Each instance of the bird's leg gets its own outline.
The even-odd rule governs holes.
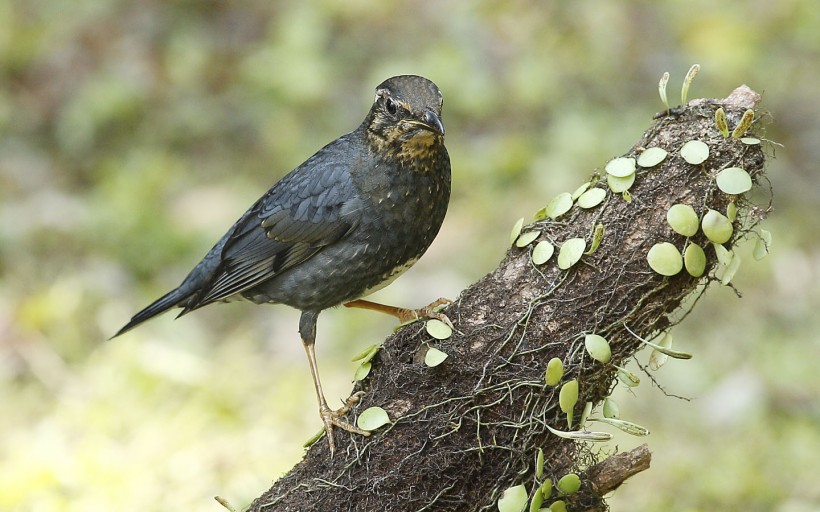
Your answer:
[[[426,318],[433,318],[442,321],[453,329],[453,324],[446,315],[437,310],[438,307],[450,304],[452,301],[445,298],[440,298],[425,307],[415,309],[401,308],[360,299],[345,303],[344,306],[366,309],[382,312],[397,317],[401,323],[413,321]]]
[[[319,413],[325,427],[329,446],[332,458],[335,451],[333,428],[338,427],[352,433],[369,436],[370,432],[361,429],[341,419],[361,397],[364,393],[358,392],[351,396],[340,409],[334,410],[329,407],[324,396],[317,365],[315,350],[316,323],[318,312],[306,311],[301,314],[299,329],[303,345],[307,356],[316,394],[319,404]]]

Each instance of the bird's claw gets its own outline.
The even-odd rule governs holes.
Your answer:
[[[330,452],[332,457],[335,452],[335,442],[333,433],[333,429],[337,427],[349,432],[365,436],[369,436],[371,433],[356,426],[344,420],[342,417],[347,414],[354,405],[359,402],[365,392],[359,391],[347,399],[342,407],[336,410],[332,410],[326,405],[320,406],[319,413],[324,425],[328,441]]]
[[[449,318],[439,310],[453,302],[445,298],[440,298],[424,307],[416,309],[400,309],[398,317],[401,323],[411,322],[423,319],[436,319],[444,323],[453,330],[455,328]]]

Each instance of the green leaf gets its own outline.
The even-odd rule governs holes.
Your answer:
[[[772,242],[772,236],[770,232],[764,229],[761,229],[758,238],[757,237],[753,251],[753,255],[754,259],[759,261],[768,255]]]
[[[651,147],[642,152],[637,159],[637,165],[641,167],[648,168],[654,167],[663,161],[667,157],[668,153],[665,149],[658,147]]]
[[[575,404],[577,404],[579,388],[577,379],[573,379],[562,386],[559,393],[559,405],[562,411],[567,414],[568,424],[571,428],[572,422],[572,416]]]
[[[607,340],[601,336],[596,334],[586,334],[584,343],[586,350],[593,359],[603,363],[608,363],[611,358],[611,351],[610,346]]]
[[[681,92],[681,105],[686,106],[687,102],[688,92],[691,84],[698,72],[700,68],[699,64],[695,64],[691,66],[684,79]]]
[[[560,269],[565,270],[576,264],[580,259],[583,254],[586,247],[585,239],[581,238],[575,238],[565,241],[560,248],[557,262]]]
[[[667,109],[669,109],[669,105],[667,95],[667,87],[668,81],[670,76],[668,72],[664,72],[659,82],[658,88],[660,97],[662,102]]]
[[[737,214],[737,207],[735,202],[731,201],[727,206],[727,211],[726,215],[728,219],[730,222],[734,222],[736,220]]]
[[[528,492],[523,484],[506,489],[503,493],[497,504],[498,510],[500,512],[523,512],[528,502]]]
[[[540,489],[536,489],[533,494],[533,496],[530,503],[529,512],[539,512],[543,501],[543,496]]]
[[[618,379],[628,387],[637,387],[640,383],[640,378],[634,373],[624,368],[619,367],[615,366],[618,368]]]
[[[603,224],[597,224],[593,233],[592,242],[589,249],[583,253],[586,255],[590,255],[595,253],[599,247],[602,240],[604,236],[605,229]]]
[[[604,189],[595,187],[585,192],[578,198],[577,203],[581,208],[587,209],[592,208],[600,204],[606,198],[606,192]]]
[[[553,256],[555,248],[550,242],[546,241],[540,241],[534,248],[532,254],[532,260],[535,265],[540,265],[546,262]]]
[[[562,360],[554,356],[548,363],[547,368],[545,374],[545,381],[548,386],[554,386],[558,384],[563,376],[564,372]]]
[[[567,439],[595,442],[605,442],[612,439],[612,435],[605,432],[581,431],[574,431],[568,432],[554,429],[547,424],[547,429],[556,436]]]
[[[514,244],[521,232],[524,222],[524,218],[522,217],[517,220],[513,226],[512,230],[510,234],[510,245]]]
[[[668,242],[661,242],[653,246],[649,251],[647,255],[647,260],[653,271],[665,276],[671,276],[675,275],[681,271],[683,267],[683,260],[679,251],[674,245]]]
[[[623,193],[627,191],[634,184],[635,178],[635,173],[625,177],[617,177],[607,173],[607,183],[610,189],[614,193]]]
[[[381,345],[375,344],[369,346],[351,360],[353,362],[360,361],[363,363],[368,362],[380,351]]]
[[[543,449],[539,448],[537,453],[536,460],[536,471],[535,475],[537,480],[541,480],[543,476],[544,466],[545,462]]]
[[[583,410],[581,416],[579,420],[579,427],[584,430],[587,419],[591,413],[593,408],[593,404],[591,401],[587,401]]]
[[[619,418],[619,406],[614,400],[610,398],[606,398],[604,401],[603,410],[604,417],[611,418]]]
[[[567,192],[564,192],[553,198],[547,206],[545,212],[547,217],[553,220],[556,219],[570,210],[573,204],[573,200],[571,194]]]
[[[724,109],[720,106],[715,113],[715,123],[719,131],[720,131],[724,138],[728,138],[729,134],[728,126]]]
[[[704,233],[711,242],[718,244],[722,244],[726,242],[731,238],[733,231],[732,223],[723,215],[715,210],[709,209],[702,219],[701,226]]]
[[[568,495],[572,494],[576,492],[580,489],[581,485],[580,477],[577,474],[571,473],[564,476],[557,482],[556,486],[560,494],[564,495]]]
[[[740,139],[741,142],[748,145],[756,145],[761,143],[760,139],[753,137],[744,137]]]
[[[448,325],[441,321],[437,319],[431,319],[426,322],[426,330],[428,334],[434,338],[441,340],[449,338],[452,334],[452,329]]]
[[[567,508],[565,502],[562,500],[557,500],[550,505],[550,512],[567,512]]]
[[[730,262],[726,267],[721,277],[721,284],[725,286],[729,284],[735,275],[739,268],[742,260],[739,254],[735,254]]]
[[[549,477],[541,482],[540,491],[545,501],[550,498],[552,494],[552,481]]]
[[[686,162],[693,165],[697,165],[702,163],[709,157],[709,147],[704,142],[697,140],[692,140],[685,143],[681,148],[680,153]]]
[[[738,139],[742,137],[746,131],[748,131],[751,126],[753,122],[754,116],[754,111],[748,108],[744,113],[735,129],[733,130],[732,135],[733,138]]]
[[[608,162],[605,167],[607,173],[614,176],[623,178],[635,173],[636,169],[636,159],[629,157],[618,157]]]
[[[705,270],[707,260],[704,250],[697,244],[690,242],[684,252],[684,265],[687,271],[691,276],[696,277],[702,276]]]
[[[372,431],[390,423],[389,417],[386,411],[380,407],[370,407],[362,412],[357,419],[357,426],[363,430]]]
[[[525,247],[535,240],[540,234],[540,231],[530,231],[528,232],[521,233],[515,243],[517,247],[521,248]]]
[[[431,347],[426,351],[424,363],[429,367],[435,367],[439,365],[443,362],[448,358],[448,354],[437,349],[432,347]]]
[[[571,194],[571,198],[574,200],[578,199],[592,184],[592,182],[586,182],[580,186]]]
[[[364,380],[371,371],[371,364],[369,361],[360,364],[357,368],[354,374],[354,381],[358,382]]]
[[[590,418],[590,421],[596,421],[605,423],[613,426],[629,434],[636,436],[645,436],[650,434],[649,430],[644,427],[632,422],[613,418]]]
[[[699,227],[699,219],[695,211],[691,206],[684,204],[675,204],[669,208],[666,214],[667,221],[674,231],[686,237],[690,237],[696,234]]]
[[[744,193],[751,189],[752,185],[752,181],[750,175],[744,169],[737,167],[731,167],[723,170],[716,176],[716,182],[721,191],[728,194],[736,195]]]

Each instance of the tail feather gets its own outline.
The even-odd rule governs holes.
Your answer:
[[[151,304],[133,316],[131,320],[116,333],[111,339],[115,338],[134,328],[138,325],[176,306],[183,305],[182,302],[189,298],[191,294],[189,291],[183,291],[180,287],[168,293]]]

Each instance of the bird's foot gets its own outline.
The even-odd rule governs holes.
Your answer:
[[[333,429],[337,427],[349,432],[365,436],[369,436],[370,432],[357,427],[343,419],[343,416],[347,414],[354,405],[359,402],[365,392],[359,391],[347,399],[343,406],[339,409],[333,410],[325,404],[320,405],[319,413],[324,425],[328,441],[330,452],[332,457],[335,452],[335,445]]]
[[[441,307],[451,304],[451,300],[444,298],[440,298],[426,306],[418,309],[403,308],[381,304],[361,299],[352,301],[344,304],[347,307],[354,307],[379,311],[397,317],[402,324],[424,319],[438,319],[453,329],[453,325],[447,316],[440,311]]]
[[[453,302],[445,298],[440,298],[424,307],[416,309],[398,308],[401,314],[397,315],[401,323],[416,321],[422,319],[437,319],[446,324],[452,329],[455,327],[447,316],[439,310]]]

